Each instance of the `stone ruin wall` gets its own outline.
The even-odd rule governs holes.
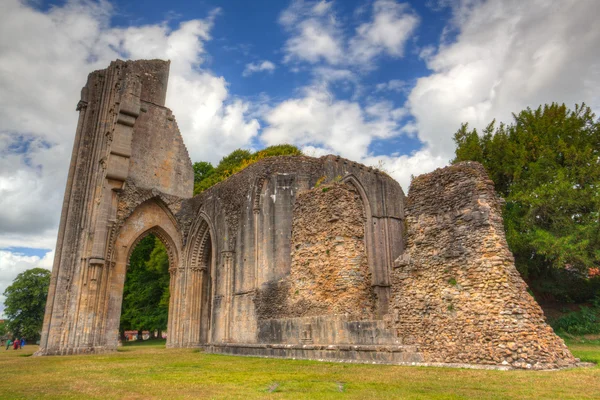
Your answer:
[[[362,202],[355,188],[346,184],[334,183],[299,192],[294,203],[291,242],[291,267],[288,275],[274,284],[257,301],[259,308],[259,319],[279,319],[305,317],[342,315],[347,318],[364,319],[373,318],[375,307],[370,273],[366,255],[364,227],[366,219]]]
[[[405,253],[397,261],[392,273],[393,293],[390,305],[390,325],[404,344],[417,344],[427,362],[505,365],[517,368],[553,368],[573,365],[576,361],[563,342],[545,322],[543,311],[527,291],[527,287],[515,267],[514,260],[506,242],[501,213],[501,199],[495,195],[493,183],[479,163],[460,163],[416,178],[411,185],[406,207],[407,245]]]
[[[193,174],[191,162],[171,111],[164,107],[169,63],[158,60],[116,61],[109,68],[91,73],[77,108],[80,113],[63,210],[39,354],[69,354],[115,350],[123,285],[130,251],[142,236],[152,231],[164,241],[170,253],[171,292],[168,347],[207,347],[208,351],[235,354],[394,363],[449,363],[503,365],[516,368],[552,368],[573,365],[577,362],[544,320],[543,312],[527,292],[505,240],[499,200],[481,164],[464,162],[414,179],[407,201],[398,183],[377,170],[337,157],[273,157],[261,161],[192,198]]]
[[[335,183],[327,186],[321,186],[298,194],[294,208],[292,236],[292,262],[289,280],[288,304],[293,316],[344,315],[356,319],[373,319],[375,308],[374,294],[371,285],[371,277],[365,249],[365,226],[366,218],[363,204],[356,189],[346,184]]]
[[[151,228],[159,216],[168,219],[167,214],[180,209],[181,199],[193,195],[193,169],[186,149],[171,112],[164,106],[169,72],[169,62],[158,60],[125,61],[117,60],[107,68],[90,73],[76,109],[79,116],[65,193],[53,268],[41,337],[40,354],[65,354],[108,351],[116,349],[116,338],[113,334],[118,328],[122,287],[117,283],[125,279],[119,267],[120,262],[124,266],[127,260],[117,260],[115,255],[122,249],[114,244],[128,217],[146,201],[153,199],[165,207],[146,207],[147,212],[136,221],[143,229]],[[172,235],[176,245],[180,244],[179,233],[173,229]]]

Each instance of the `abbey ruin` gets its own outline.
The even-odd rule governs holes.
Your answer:
[[[414,178],[407,198],[398,183],[382,172],[336,156],[321,157],[289,156],[267,158],[252,165],[199,195],[193,196],[193,168],[172,112],[165,107],[169,62],[155,61],[115,61],[106,69],[90,73],[77,107],[79,117],[65,195],[40,347],[42,355],[92,353],[116,350],[125,276],[131,251],[145,235],[154,234],[167,246],[170,266],[170,298],[167,347],[203,347],[207,352],[243,355],[422,365],[481,365],[490,367],[539,369],[572,366],[578,362],[546,323],[542,312],[519,275],[505,239],[499,199],[481,164],[461,163]]]

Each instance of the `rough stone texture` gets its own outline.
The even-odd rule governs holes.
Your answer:
[[[398,260],[392,274],[393,290],[389,319],[402,343],[418,345],[426,361],[433,362],[508,365],[513,367],[541,369],[573,365],[575,361],[563,342],[545,322],[542,310],[527,291],[526,285],[518,273],[505,239],[500,202],[482,166],[477,163],[461,163],[415,178],[412,183],[406,207],[407,239],[406,251]]]
[[[405,196],[398,183],[384,173],[338,157],[275,157],[261,160],[193,198],[193,168],[171,111],[164,107],[169,64],[161,60],[114,62],[109,68],[91,73],[77,108],[80,114],[65,195],[39,354],[69,354],[116,350],[124,280],[131,251],[144,236],[153,233],[165,244],[169,255],[170,293],[167,347],[206,347],[209,351],[233,354],[308,358],[366,362],[474,364],[511,368],[570,366],[576,361],[543,320],[543,316],[516,271],[504,237],[498,200],[481,166],[461,164],[414,179],[405,218]]]
[[[290,317],[344,314],[359,319],[367,319],[374,314],[374,294],[371,287],[371,279],[365,251],[364,230],[365,220],[364,209],[357,190],[349,185],[334,184],[299,193],[295,203],[292,233],[292,264],[289,278],[290,288],[286,297],[289,305]]]
[[[181,198],[191,197],[193,188],[193,171],[188,154],[170,111],[164,107],[170,62],[158,60],[114,61],[107,69],[90,73],[77,107],[79,118],[66,189],[40,347],[40,354],[63,354],[95,352],[115,349],[125,269],[131,249],[144,234],[153,233],[162,238],[172,255],[172,268],[178,264],[175,257],[182,242],[173,213],[180,209]],[[125,232],[133,232],[126,239],[122,238]]]

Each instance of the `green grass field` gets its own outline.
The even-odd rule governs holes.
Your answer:
[[[446,368],[369,365],[236,357],[207,354],[190,349],[165,349],[163,340],[124,346],[116,353],[106,355],[76,356],[30,357],[37,347],[28,345],[22,350],[0,350],[0,399],[36,398],[77,399],[83,398],[116,399],[210,398],[221,399],[288,398],[413,399],[600,399],[600,367],[555,371],[492,371]],[[572,352],[584,361],[600,363],[600,340],[584,342],[568,342]]]

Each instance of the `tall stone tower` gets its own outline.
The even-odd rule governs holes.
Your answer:
[[[171,111],[164,107],[170,62],[161,60],[123,61],[114,61],[107,69],[93,72],[89,75],[77,107],[79,117],[63,205],[51,282],[41,338],[40,354],[80,353],[115,347],[118,317],[108,315],[113,296],[110,275],[115,273],[112,258],[118,221],[118,201],[124,187],[149,188],[166,196],[191,197],[193,189],[193,172],[190,160]]]

